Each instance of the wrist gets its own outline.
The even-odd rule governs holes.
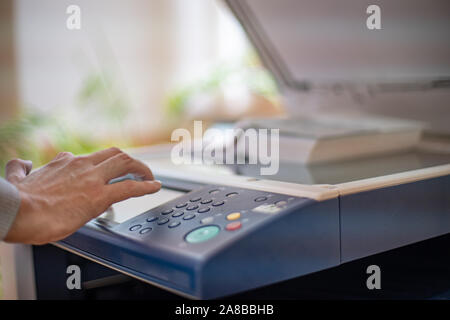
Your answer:
[[[32,212],[32,203],[29,196],[26,192],[19,190],[18,194],[20,199],[19,205],[14,218],[7,234],[4,240],[7,242],[25,242],[23,230],[27,229],[25,223],[30,223],[29,219],[30,212]]]
[[[9,232],[16,217],[19,209],[21,199],[19,191],[17,187],[4,179],[0,179],[0,201],[1,205],[0,220],[0,241],[4,240]]]

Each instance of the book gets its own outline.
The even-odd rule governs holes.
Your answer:
[[[244,130],[252,128],[257,130],[262,129],[279,129],[279,161],[306,163],[318,163],[343,160],[408,150],[414,148],[420,142],[423,126],[421,122],[400,119],[360,115],[354,116],[328,115],[326,116],[313,116],[282,118],[256,118],[243,120],[236,123],[236,127]],[[236,149],[245,151],[247,157],[249,148],[247,146]],[[242,135],[238,139],[237,144],[246,143]],[[270,152],[275,151],[269,143]]]

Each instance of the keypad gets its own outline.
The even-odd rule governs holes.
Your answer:
[[[164,219],[160,219],[157,223],[158,225],[162,225],[167,223],[168,221],[169,223],[169,219],[167,218],[162,218]]]
[[[241,222],[237,221],[236,222],[232,222],[230,223],[226,226],[226,230],[230,231],[234,231],[241,228],[242,225]]]
[[[131,231],[138,231],[139,234],[145,234],[153,230],[154,226],[160,226],[167,225],[168,228],[172,229],[182,225],[182,221],[187,221],[195,219],[196,215],[195,213],[188,213],[187,211],[195,211],[203,214],[212,211],[213,207],[219,207],[225,204],[225,201],[221,199],[203,199],[199,197],[193,197],[187,202],[176,203],[173,208],[168,208],[160,211],[160,215],[147,216],[145,221],[148,223],[153,223],[152,227],[146,226],[145,227],[141,224],[135,224],[128,229]],[[206,216],[199,221],[200,224],[211,224],[215,219],[211,216]],[[234,192],[229,192],[223,195],[224,198],[231,198],[236,197],[240,193],[232,191]],[[228,220],[235,220],[240,218],[234,213],[227,214]],[[214,195],[220,193],[221,189],[213,189],[208,192]],[[182,217],[182,220],[178,220],[170,221],[169,214],[171,218],[177,218]],[[202,205],[212,205],[212,207]],[[175,210],[180,209],[182,210]]]
[[[179,217],[183,215],[185,213],[182,211],[178,211],[180,212],[175,212],[173,215],[172,213],[172,217]]]
[[[203,226],[205,227],[198,228],[188,233],[186,237],[186,241],[190,243],[198,243],[206,241],[211,239],[217,236],[220,231],[220,228],[216,226]]]
[[[178,221],[174,221],[176,222],[172,222],[167,226],[170,228],[174,228],[180,225],[182,223]]]
[[[200,221],[202,225],[203,224],[209,224],[213,222],[214,220],[214,218],[212,217],[208,217],[204,218]]]
[[[182,218],[185,220],[190,220],[194,218],[196,216],[194,214],[190,214],[185,216]]]
[[[268,198],[265,196],[261,196],[254,199],[255,202],[259,202],[266,201]]]
[[[227,215],[227,220],[236,220],[240,218],[241,216],[240,212],[233,212],[235,213],[231,213]]]
[[[151,234],[157,234],[157,232],[169,232],[183,237],[185,241],[192,244],[212,239],[222,232],[230,236],[236,232],[239,233],[242,227],[270,216],[266,211],[256,210],[266,205],[271,205],[281,211],[293,201],[288,201],[288,197],[274,196],[272,194],[252,191],[247,195],[245,190],[233,190],[229,188],[212,188],[203,190],[203,194],[199,194],[165,204],[165,208],[146,211],[144,219],[134,219],[127,227],[128,231],[138,235]],[[245,209],[236,204],[240,201],[244,202]],[[246,197],[247,201],[243,201],[241,197]],[[270,214],[277,214],[271,210]],[[273,201],[267,202],[269,198]]]
[[[212,211],[213,208],[223,206],[225,203],[224,199],[208,198],[203,199],[199,196],[190,198],[187,202],[176,203],[172,208],[168,208],[160,211],[160,215],[156,215],[148,216],[145,221],[148,223],[153,223],[152,227],[135,224],[128,229],[131,231],[137,231],[141,234],[145,234],[153,230],[154,226],[160,226],[167,225],[168,228],[172,229],[182,225],[182,221],[187,221],[192,220],[196,217],[196,213],[189,213],[184,211],[195,211],[203,214]],[[230,221],[239,219],[241,216],[239,212],[234,212],[226,214],[225,219]],[[198,222],[203,225],[212,223],[215,220],[213,216],[205,216]],[[235,191],[231,191],[222,195],[223,198],[231,199],[239,195],[239,193]],[[218,194],[223,190],[219,189],[212,189],[207,192],[214,196]],[[169,214],[171,218],[177,218],[182,217],[182,220],[176,220],[170,221]],[[202,206],[205,205],[212,205],[212,207],[208,206]],[[182,209],[177,211],[176,209]]]
[[[230,198],[233,197],[237,196],[239,194],[236,192],[233,192],[226,194],[226,197]]]
[[[129,230],[131,231],[135,231],[141,228],[143,226],[139,224],[137,225],[133,225],[132,228],[131,226]]]
[[[139,231],[140,234],[145,234],[153,230],[151,229],[153,228],[148,227],[146,228],[145,228]]]

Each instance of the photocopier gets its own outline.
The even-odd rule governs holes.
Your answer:
[[[121,202],[68,237],[53,244],[60,250],[80,256],[104,267],[189,298],[209,299],[222,297],[335,267],[341,264],[449,233],[450,229],[450,56],[450,7],[447,1],[377,1],[381,9],[381,30],[371,30],[366,27],[367,9],[361,1],[253,0],[226,0],[227,5],[241,24],[265,65],[276,79],[292,117],[306,113],[341,113],[349,116],[364,113],[424,121],[425,132],[418,146],[398,152],[333,162],[304,164],[282,160],[278,174],[261,177],[257,165],[174,165],[170,159],[170,148],[158,147],[138,150],[132,154],[149,165],[163,187],[158,193]],[[43,284],[36,284],[36,279],[48,279],[60,272],[64,278],[68,262],[45,255],[37,253],[36,248],[17,245],[2,249],[15,269],[16,291],[19,297],[38,297]],[[44,271],[39,264],[52,265]],[[44,277],[35,271],[47,273]]]

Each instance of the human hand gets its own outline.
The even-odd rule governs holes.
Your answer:
[[[155,181],[151,171],[145,164],[131,157],[117,148],[110,148],[85,156],[76,157],[67,152],[60,153],[51,162],[31,173],[32,162],[18,159],[10,160],[6,166],[6,179],[18,188],[21,198],[21,204],[15,220],[4,241],[34,244],[42,244],[59,240],[68,236],[92,219],[103,213],[111,204],[133,197],[137,197],[156,192],[160,189],[161,185],[160,181]],[[127,180],[111,184],[107,184],[111,180],[129,173],[142,177],[142,181]]]

